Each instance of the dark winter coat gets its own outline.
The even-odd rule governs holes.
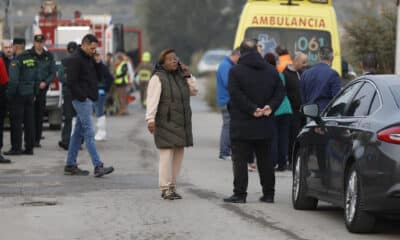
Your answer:
[[[300,78],[301,73],[296,72],[290,65],[288,65],[283,72],[284,75],[286,80],[286,92],[292,107],[293,111],[299,111],[302,103],[301,101]]]
[[[269,105],[274,112],[278,108],[285,95],[285,91],[278,72],[272,65],[267,64],[257,52],[252,52],[241,57],[237,65],[233,66],[229,73],[229,82],[228,86],[230,97],[230,101],[228,106],[231,118],[230,129],[231,139],[248,140],[271,139],[274,126],[275,128],[273,113],[267,117],[256,118],[253,115],[257,108],[264,108],[265,105]]]
[[[155,120],[157,128],[154,134],[156,147],[159,148],[169,148],[193,146],[193,145],[191,114],[192,115],[190,104],[190,91],[187,81],[180,72],[169,72],[162,68],[158,68],[155,73],[160,79],[162,87],[158,108]]]
[[[102,72],[101,65],[95,62],[94,58],[88,55],[79,47],[78,50],[73,53],[67,62],[66,70],[67,84],[72,96],[72,100],[84,101],[88,98],[92,100],[92,101],[96,101],[98,97],[98,79],[102,79]]]

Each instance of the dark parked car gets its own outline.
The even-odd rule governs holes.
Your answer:
[[[312,120],[304,127],[298,137],[294,147],[293,162],[293,176],[292,201],[295,209],[304,210],[316,209],[318,200],[323,200],[344,208],[344,218],[347,229],[351,232],[359,233],[373,231],[377,215],[400,215],[400,76],[390,75],[368,75],[362,76],[348,84],[330,103],[323,112],[318,114],[318,105],[309,105],[303,106],[302,112]]]

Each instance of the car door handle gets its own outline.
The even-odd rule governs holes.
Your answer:
[[[327,126],[338,126],[338,122],[330,120],[331,121],[328,121],[324,124]]]

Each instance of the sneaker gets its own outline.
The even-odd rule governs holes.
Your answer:
[[[169,189],[167,190],[163,190],[161,196],[164,200],[173,200],[178,199],[174,197],[173,192]]]
[[[106,175],[111,173],[115,170],[114,169],[112,166],[108,167],[104,167],[102,164],[101,166],[95,167],[95,169],[94,173],[95,177],[103,177],[101,176]]]
[[[64,171],[64,175],[70,175],[85,176],[89,175],[89,171],[85,170],[83,170],[79,168],[76,166],[65,166]]]
[[[172,192],[170,197],[174,199],[182,199],[182,196],[174,191]]]
[[[171,187],[169,190],[169,191],[171,195],[170,197],[174,199],[182,199],[182,196],[176,192],[176,187]]]
[[[219,160],[230,161],[231,160],[231,156],[221,156],[223,155],[219,156]]]
[[[7,164],[11,163],[11,160],[4,158],[1,154],[0,157],[0,164]]]

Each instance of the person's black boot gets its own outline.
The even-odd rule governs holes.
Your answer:
[[[262,202],[269,203],[274,203],[274,195],[270,194],[262,196],[259,200]]]
[[[26,155],[34,155],[34,154],[33,150],[29,150],[27,149],[23,151],[23,154]]]
[[[224,202],[231,203],[246,203],[246,197],[235,195],[230,196],[232,197],[224,198],[223,200]]]
[[[15,150],[11,149],[8,151],[4,152],[4,155],[11,155],[9,156],[14,155],[14,156],[17,155],[21,155],[23,154],[22,150]]]
[[[59,140],[58,145],[65,150],[68,150],[68,146],[69,148],[68,144],[63,143],[65,142],[60,141]]]
[[[11,160],[4,158],[0,153],[0,164],[7,164],[11,163]]]
[[[64,175],[70,175],[81,176],[85,176],[89,175],[89,171],[85,170],[83,170],[79,168],[76,166],[65,166],[64,169]]]
[[[103,177],[101,176],[106,175],[111,173],[115,170],[114,169],[112,166],[108,167],[104,167],[102,164],[101,166],[95,167],[95,169],[94,173],[95,177]]]

